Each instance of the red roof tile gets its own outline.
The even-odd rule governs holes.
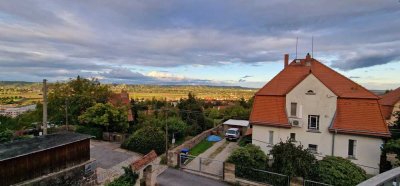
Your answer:
[[[389,120],[391,117],[393,113],[394,106],[382,105],[381,104],[381,109],[383,117],[387,120]]]
[[[263,125],[283,127],[291,127],[288,122],[288,119],[286,115],[285,106],[285,96],[256,96],[253,104],[253,108],[250,117],[250,122],[255,125]]]
[[[321,63],[314,59],[311,58],[307,59],[303,59],[298,62],[293,61],[277,75],[255,94],[257,95],[285,95],[290,92],[293,88],[310,74],[312,74],[324,84],[328,88],[333,92],[339,97],[348,98],[364,98],[379,99],[376,95],[349,79],[345,77]],[[306,65],[307,62],[310,65]]]
[[[398,88],[383,95],[382,95],[380,100],[379,101],[380,104],[382,105],[393,106],[398,102],[400,101],[400,87]]]
[[[338,99],[337,103],[337,107],[336,116],[333,125],[330,130],[332,131],[337,130],[338,132],[371,135],[375,136],[390,137],[390,133],[389,132],[386,124],[381,115],[381,112],[378,100],[366,99]]]
[[[157,155],[155,151],[153,149],[152,151],[141,158],[132,163],[131,168],[135,171],[139,170],[145,166],[146,165],[150,163],[157,158]]]

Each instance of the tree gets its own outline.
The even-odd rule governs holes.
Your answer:
[[[125,132],[126,130],[129,126],[127,118],[127,111],[125,108],[115,107],[112,104],[108,103],[104,104],[102,103],[98,103],[93,106],[89,108],[80,116],[79,115],[79,120],[80,122],[101,127],[106,129],[107,130],[121,132]]]
[[[250,115],[250,109],[247,109],[240,105],[234,105],[234,106],[224,109],[224,119],[237,119],[248,120]]]
[[[318,167],[317,171],[319,180],[324,183],[329,184],[341,186],[349,186],[356,185],[363,181],[367,179],[365,171],[349,160],[342,158],[343,157],[326,156],[322,160],[318,162]]]
[[[49,120],[53,122],[58,123],[61,121],[65,121],[65,113],[66,105],[68,108],[68,118],[71,124],[72,123],[78,124],[78,118],[87,108],[91,107],[97,103],[106,103],[111,93],[108,87],[109,86],[101,85],[97,79],[88,79],[82,78],[78,76],[76,79],[71,79],[65,83],[60,83],[58,82],[53,85],[50,85],[50,91],[48,97],[48,106]]]
[[[300,177],[309,178],[315,174],[315,169],[317,161],[313,154],[310,153],[307,149],[303,149],[302,145],[295,146],[289,139],[285,142],[281,142],[273,146],[270,152],[274,159],[271,169],[272,171],[287,175],[291,177]]]
[[[144,154],[148,154],[151,150],[155,150],[157,154],[161,154],[165,152],[165,133],[158,128],[159,127],[151,126],[146,126],[140,129],[139,129],[126,140],[121,146],[121,147],[132,151],[137,152]]]
[[[202,105],[200,101],[196,98],[194,94],[190,93],[189,93],[187,99],[180,99],[180,101],[178,105],[178,107],[180,110],[182,120],[186,122],[187,124],[191,125],[190,129],[193,133],[190,135],[194,135],[200,133],[206,129],[205,117],[203,111]]]

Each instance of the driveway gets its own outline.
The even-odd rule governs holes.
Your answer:
[[[223,163],[229,156],[238,146],[236,142],[228,142],[224,139],[215,144],[204,152],[192,160],[186,167],[188,169],[203,172],[208,173],[213,175],[222,176],[223,172]]]
[[[91,158],[96,159],[97,169],[96,167],[97,178],[97,182],[101,184],[108,180],[112,180],[122,175],[124,171],[122,167],[126,167],[130,165],[134,161],[143,156],[140,154],[125,150],[120,148],[120,144],[103,141],[91,140],[90,143],[90,154]]]
[[[161,186],[189,186],[187,185],[194,186],[206,186],[210,185],[215,186],[230,186],[227,183],[209,178],[193,174],[178,170],[170,168],[166,170],[161,174],[157,177],[157,183]]]

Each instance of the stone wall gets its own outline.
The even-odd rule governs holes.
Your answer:
[[[182,144],[176,147],[168,152],[168,165],[174,167],[178,165],[178,155],[183,148],[187,148],[190,149],[192,148],[203,140],[207,137],[213,133],[220,133],[223,131],[223,127],[222,124],[219,125],[211,129],[205,131],[199,134],[191,139],[186,141]]]
[[[20,183],[15,185],[28,186],[26,185],[33,186],[51,185],[54,186],[75,185],[88,186],[92,186],[96,185],[96,175],[95,171],[96,169],[95,160],[90,160],[86,162],[63,170],[58,172],[53,173],[37,178]]]

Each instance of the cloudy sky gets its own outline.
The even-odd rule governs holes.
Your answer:
[[[54,81],[63,80],[80,75],[86,77],[98,77],[102,82],[142,84],[185,84],[238,85],[248,87],[260,87],[278,73],[283,68],[283,54],[289,53],[292,60],[295,56],[296,37],[299,37],[298,54],[299,58],[303,58],[307,52],[311,52],[311,38],[314,37],[314,57],[350,78],[370,89],[386,89],[400,87],[400,79],[398,73],[400,69],[400,2],[396,0],[361,0],[347,1],[321,0],[317,1],[257,0],[170,0],[136,0],[116,1],[102,0],[84,1],[80,0],[38,1],[5,1],[0,1],[0,80],[39,81],[44,78]]]

